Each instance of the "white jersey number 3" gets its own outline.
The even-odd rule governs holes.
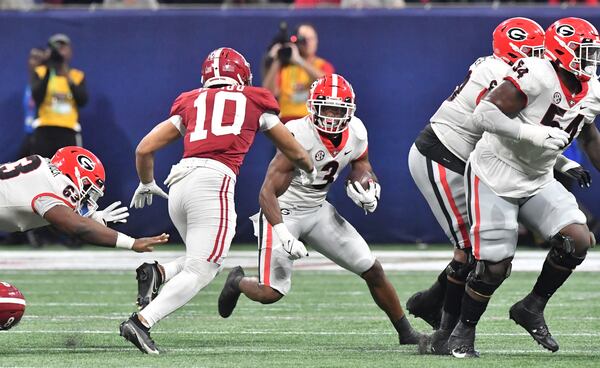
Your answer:
[[[245,94],[227,91],[219,91],[214,96],[214,104],[211,118],[210,119],[210,128],[213,135],[220,136],[230,134],[239,135],[245,118],[246,104],[247,100]],[[190,142],[206,139],[208,132],[206,128],[206,124],[209,119],[206,115],[206,106],[207,90],[200,93],[193,106],[197,109],[196,124],[194,131],[190,135]],[[235,103],[235,112],[233,124],[224,126],[223,118],[226,101],[231,101]]]

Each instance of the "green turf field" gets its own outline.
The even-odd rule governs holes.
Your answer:
[[[0,367],[148,367],[152,366],[181,367],[445,367],[453,366],[476,367],[596,367],[600,366],[600,279],[598,273],[586,272],[576,273],[550,303],[546,315],[552,331],[561,344],[561,350],[554,354],[545,351],[507,317],[509,306],[529,290],[535,278],[534,273],[514,273],[494,297],[480,325],[477,345],[483,358],[467,361],[446,357],[418,356],[414,346],[399,346],[396,334],[383,313],[375,306],[362,280],[346,272],[295,272],[292,293],[277,304],[266,306],[251,302],[243,297],[232,317],[226,320],[219,318],[216,309],[216,301],[227,272],[222,274],[187,306],[162,322],[154,329],[153,336],[163,353],[158,357],[144,355],[118,335],[118,324],[134,310],[135,282],[133,272],[29,271],[0,272],[0,278],[19,287],[27,297],[26,317],[12,330],[0,333]],[[389,273],[404,302],[412,292],[428,285],[436,273],[430,272]],[[411,319],[421,331],[427,328],[426,324]]]

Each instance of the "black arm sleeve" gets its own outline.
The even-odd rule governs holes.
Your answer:
[[[50,75],[49,69],[47,69],[46,74],[43,78],[39,78],[39,77],[35,71],[32,71],[30,81],[32,96],[38,108],[42,103],[45,97],[47,90],[48,83]]]
[[[85,78],[77,85],[71,81],[69,81],[69,86],[73,95],[75,101],[77,106],[81,107],[85,106],[88,101],[88,97]]]

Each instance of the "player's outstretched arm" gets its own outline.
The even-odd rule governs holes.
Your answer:
[[[166,120],[156,126],[141,140],[136,149],[136,169],[141,182],[144,183],[149,183],[154,181],[154,153],[164,147],[173,142],[181,137],[180,131],[172,124],[170,120]]]
[[[308,153],[293,136],[289,131],[282,123],[279,123],[264,133],[286,157],[296,166],[308,173],[316,173],[314,165],[310,156]]]
[[[578,142],[579,142],[582,148],[586,153],[589,159],[596,169],[600,171],[600,133],[594,122],[590,124],[586,124],[582,129],[578,138]]]
[[[154,153],[169,144],[178,139],[181,135],[180,131],[174,126],[170,119],[160,123],[150,132],[146,135],[138,145],[136,149],[136,168],[140,182],[132,198],[130,207],[139,208],[143,208],[146,204],[151,205],[153,195],[155,194],[164,198],[168,198],[168,195],[155,183],[154,176]]]
[[[270,163],[259,195],[259,204],[268,222],[273,225],[276,225],[283,222],[280,207],[277,198],[287,190],[292,180],[294,172],[294,165],[278,150],[275,156]]]
[[[259,196],[259,201],[262,211],[266,218],[269,224],[273,225],[273,230],[285,251],[289,254],[289,258],[293,260],[308,256],[306,248],[302,242],[294,237],[283,222],[281,211],[277,198],[285,192],[289,186],[293,178],[294,170],[294,166],[279,150],[270,164]]]
[[[167,242],[169,238],[169,234],[162,234],[158,236],[146,238],[134,239],[102,225],[91,219],[80,216],[67,206],[58,205],[53,207],[45,213],[44,219],[61,231],[71,236],[77,237],[91,244],[108,247],[115,247],[131,249],[137,252],[149,252],[153,250],[154,246]]]

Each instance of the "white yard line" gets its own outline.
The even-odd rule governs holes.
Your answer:
[[[149,254],[140,254],[124,251],[29,251],[0,251],[0,270],[31,270],[35,272],[47,270],[125,270],[130,271],[136,268],[140,263],[154,261],[167,262],[185,254],[183,251],[174,252],[162,251]],[[450,248],[446,251],[393,251],[379,250],[373,252],[387,270],[402,271],[439,271],[445,267],[453,254]],[[545,250],[523,251],[517,250],[516,256],[513,262],[513,271],[539,271],[547,254]],[[310,256],[295,263],[295,270],[306,270],[341,271],[340,267],[318,253],[313,251]],[[257,251],[231,251],[223,267],[228,268],[238,265],[248,268],[257,268]],[[583,264],[579,267],[577,271],[600,271],[600,253],[591,252]]]

